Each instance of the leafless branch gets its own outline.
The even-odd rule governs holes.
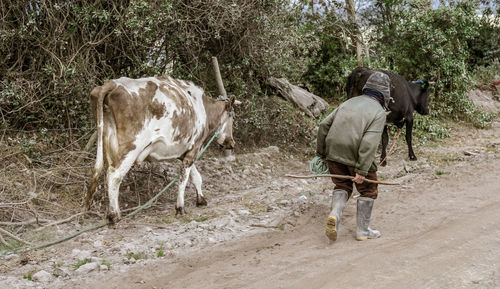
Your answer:
[[[32,245],[33,245],[32,243],[25,241],[11,233],[1,228],[0,229],[0,233],[2,233],[10,237],[15,240],[20,242],[31,246]]]

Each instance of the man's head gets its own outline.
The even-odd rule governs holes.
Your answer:
[[[367,88],[373,89],[379,91],[384,97],[384,107],[388,108],[389,102],[392,99],[390,95],[390,80],[388,75],[384,73],[377,71],[376,71],[370,75],[365,84],[363,88],[363,90]]]

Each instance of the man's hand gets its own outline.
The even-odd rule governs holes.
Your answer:
[[[356,175],[353,180],[353,182],[357,183],[358,184],[362,184],[364,182],[365,178],[366,177],[357,173],[356,174]]]

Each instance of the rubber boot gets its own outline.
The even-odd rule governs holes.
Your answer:
[[[348,199],[348,193],[343,190],[334,190],[332,196],[332,209],[329,215],[327,220],[326,229],[325,233],[328,238],[333,241],[336,241],[337,239],[338,226],[340,221],[341,216]]]
[[[374,199],[370,198],[362,197],[357,198],[357,223],[356,240],[362,241],[364,240],[376,238],[380,237],[380,232],[376,230],[373,230],[369,227],[370,223],[371,215],[374,202]]]

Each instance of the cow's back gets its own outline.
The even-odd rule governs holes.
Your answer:
[[[373,72],[378,71],[382,72],[388,75],[390,80],[390,95],[392,99],[387,106],[393,112],[388,117],[387,122],[397,122],[403,119],[404,115],[412,112],[409,93],[408,81],[403,76],[389,71],[378,69],[373,70],[365,67],[356,67],[348,77],[346,88],[348,98],[354,97],[362,94],[362,90],[368,78]]]
[[[124,77],[110,81],[115,86],[103,100],[104,108],[104,147],[108,154],[108,161],[118,163],[127,153],[135,151],[140,154],[146,147],[153,153],[166,159],[178,157],[184,153],[202,133],[206,122],[206,114],[203,103],[203,90],[190,82],[167,77],[163,78],[154,77],[135,79]]]

